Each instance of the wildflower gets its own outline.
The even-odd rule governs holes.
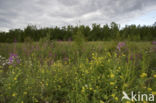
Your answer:
[[[85,87],[88,88],[88,85],[86,84],[85,83]]]
[[[110,85],[114,85],[115,83],[114,82],[110,82]]]
[[[85,92],[85,88],[83,86],[81,92],[84,93]]]
[[[104,101],[100,100],[100,103],[104,103]]]
[[[22,94],[27,95],[27,92],[26,91]]]
[[[156,41],[153,41],[152,44],[155,45],[156,45]]]
[[[123,42],[119,42],[117,46],[117,48],[120,52],[121,48],[123,48],[126,44]]]
[[[48,83],[46,83],[46,86],[48,86]]]
[[[12,96],[14,97],[18,94],[15,93],[13,93]]]
[[[108,51],[108,56],[111,57],[111,53],[109,52]]]
[[[111,73],[110,76],[112,78],[114,78],[114,74]]]
[[[118,97],[115,97],[115,100],[118,101]]]
[[[15,76],[14,80],[16,81],[17,79]]]
[[[154,74],[153,77],[156,78],[156,74]]]
[[[155,95],[156,95],[156,91],[152,91],[152,94]]]
[[[15,63],[19,64],[20,62],[20,60],[18,56],[16,55],[18,54],[11,53],[10,55],[8,64],[10,65]]]
[[[122,86],[127,87],[128,87],[128,83],[127,85],[126,83]]]
[[[115,97],[115,94],[110,95],[113,97]]]
[[[94,89],[90,88],[88,88],[92,91]]]
[[[152,88],[147,88],[148,91],[152,91]]]
[[[143,73],[139,76],[142,78],[146,77],[148,75],[145,73]]]

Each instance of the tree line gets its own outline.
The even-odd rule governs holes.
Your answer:
[[[33,41],[38,41],[48,36],[49,39],[52,40],[59,40],[66,41],[73,40],[74,36],[79,34],[76,32],[81,32],[81,33],[85,39],[85,40],[90,41],[100,41],[119,40],[127,40],[136,41],[140,40],[147,41],[156,40],[156,25],[146,26],[147,25],[142,26],[138,25],[126,25],[124,28],[120,29],[120,27],[117,23],[113,22],[110,25],[106,24],[102,26],[99,24],[92,24],[92,26],[87,26],[83,25],[75,26],[70,25],[61,27],[57,27],[41,28],[37,28],[37,27],[33,25],[29,25],[24,29],[17,29],[9,30],[9,32],[0,32],[0,42],[9,42],[7,43],[16,42],[23,42],[29,39],[30,39]]]

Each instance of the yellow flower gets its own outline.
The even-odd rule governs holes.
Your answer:
[[[110,82],[110,85],[114,85],[115,83],[114,82]]]
[[[21,103],[24,103],[22,100]]]
[[[153,77],[156,78],[156,74],[154,74]]]
[[[25,95],[27,95],[27,92],[22,93]]]
[[[155,95],[156,95],[156,91],[152,91],[152,94]]]
[[[46,83],[46,86],[48,86],[48,83]]]
[[[17,79],[15,76],[14,80],[16,81]]]
[[[15,93],[13,93],[12,96],[14,97],[18,94]]]
[[[122,86],[127,87],[128,87],[128,83],[127,85],[126,83]]]
[[[118,101],[118,97],[115,97],[115,100]]]
[[[100,102],[100,103],[104,103],[101,99]]]
[[[113,97],[115,97],[115,94],[110,95]]]
[[[83,92],[84,94],[85,90],[85,86],[84,88],[83,86],[81,92]]]
[[[143,73],[139,76],[142,78],[146,77],[147,75],[147,73]]]
[[[92,90],[94,89],[90,88],[88,89]]]
[[[111,57],[110,51],[109,53],[108,51],[108,56]]]
[[[152,91],[152,88],[147,88],[148,91]]]
[[[114,74],[111,73],[110,76],[112,78],[114,78]]]
[[[125,55],[126,54],[122,54],[123,58]]]

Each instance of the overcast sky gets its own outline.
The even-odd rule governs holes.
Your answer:
[[[22,28],[29,24],[41,26],[42,27],[56,26],[76,25],[80,22],[80,24],[91,25],[89,24],[95,23],[103,25],[104,24],[109,23],[113,21],[122,25],[123,26],[126,24],[144,24],[149,25],[155,22],[156,20],[156,0],[0,0],[0,30],[6,30],[16,28]]]

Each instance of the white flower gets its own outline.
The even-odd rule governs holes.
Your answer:
[[[88,88],[88,85],[86,84],[85,83],[85,87]]]
[[[7,64],[5,63],[1,64],[4,66]]]

